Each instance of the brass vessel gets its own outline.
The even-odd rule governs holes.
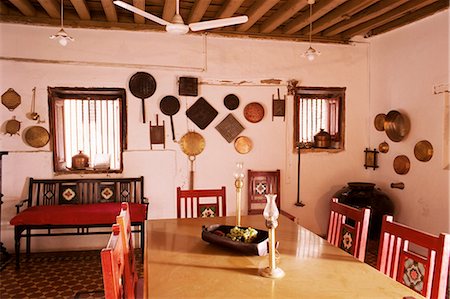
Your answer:
[[[86,169],[89,165],[89,158],[86,154],[85,155],[81,149],[78,154],[74,155],[72,158],[72,168],[75,169],[81,170]]]

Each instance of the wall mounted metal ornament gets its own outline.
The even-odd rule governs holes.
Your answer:
[[[198,96],[198,78],[192,77],[180,77],[179,80],[179,95],[186,96]]]
[[[2,94],[1,98],[2,104],[6,107],[11,111],[12,111],[18,106],[21,104],[21,97],[13,88],[9,88],[6,92]]]
[[[388,143],[384,141],[385,142],[380,143],[379,146],[379,151],[382,153],[387,153],[389,150],[389,145]]]
[[[153,149],[153,144],[162,144],[164,149],[165,149],[165,123],[163,119],[162,125],[159,125],[159,118],[157,113],[156,115],[156,124],[154,125],[153,126],[151,121],[149,122],[150,130],[150,148]]]
[[[410,169],[410,162],[409,158],[405,155],[398,155],[394,160],[393,165],[394,171],[398,174],[403,175],[408,173]]]
[[[285,121],[285,107],[286,97],[285,95],[283,99],[280,98],[280,92],[278,88],[277,91],[278,97],[276,100],[274,95],[272,95],[272,122],[274,119],[274,117],[283,117],[283,121]]]
[[[202,97],[200,97],[186,112],[187,117],[202,130],[206,128],[216,117],[218,115],[218,111],[213,107]]]
[[[26,143],[31,146],[35,148],[39,148],[44,146],[48,143],[50,139],[50,135],[48,131],[44,128],[40,126],[31,126],[25,130],[25,135],[24,133]]]
[[[225,138],[228,143],[231,143],[244,129],[244,128],[234,116],[231,113],[223,119],[216,127],[216,128],[221,135]]]
[[[364,165],[365,169],[369,168],[373,168],[373,170],[374,170],[379,167],[378,164],[377,155],[379,152],[375,149],[371,150],[367,148],[366,148],[364,152],[365,152],[365,163]]]
[[[433,154],[433,148],[432,144],[428,141],[427,140],[424,140],[417,142],[414,148],[414,154],[418,161],[426,162],[428,161],[432,158]]]
[[[377,114],[374,120],[374,125],[377,131],[384,131],[384,124],[386,116],[385,114],[381,113],[379,114]]]
[[[10,134],[10,136],[15,135],[15,134],[20,135],[19,133],[21,125],[20,126],[21,122],[18,121],[14,115],[13,118],[7,121],[5,126],[6,134]]]

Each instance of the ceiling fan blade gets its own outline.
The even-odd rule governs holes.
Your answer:
[[[244,23],[248,21],[248,17],[244,15],[244,16],[233,17],[206,21],[193,23],[189,24],[190,29],[193,31],[197,31],[210,29],[240,24]]]
[[[148,13],[129,4],[125,2],[118,0],[114,0],[113,3],[118,6],[142,16],[159,24],[163,25],[167,25],[171,24],[171,23],[152,14]]]

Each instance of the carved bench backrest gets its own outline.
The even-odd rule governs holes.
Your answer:
[[[68,204],[82,204],[112,202],[127,202],[142,203],[143,196],[143,176],[136,178],[113,178],[79,179],[36,179],[30,178],[29,183],[28,199],[29,197],[28,206]]]

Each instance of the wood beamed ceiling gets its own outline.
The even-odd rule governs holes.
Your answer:
[[[449,8],[449,1],[445,0],[317,0],[312,6],[311,18],[307,0],[180,0],[180,13],[186,24],[195,22],[242,15],[248,15],[249,21],[243,24],[208,30],[217,35],[296,40],[304,41],[309,40],[310,20],[312,21],[312,42],[347,43],[357,36],[371,37],[398,28]],[[121,29],[137,31],[164,30],[164,27],[133,13],[114,5],[111,0],[64,0],[64,28]],[[0,13],[1,23],[60,26],[60,0],[0,0]],[[176,0],[124,0],[124,1],[170,22],[175,12]]]

